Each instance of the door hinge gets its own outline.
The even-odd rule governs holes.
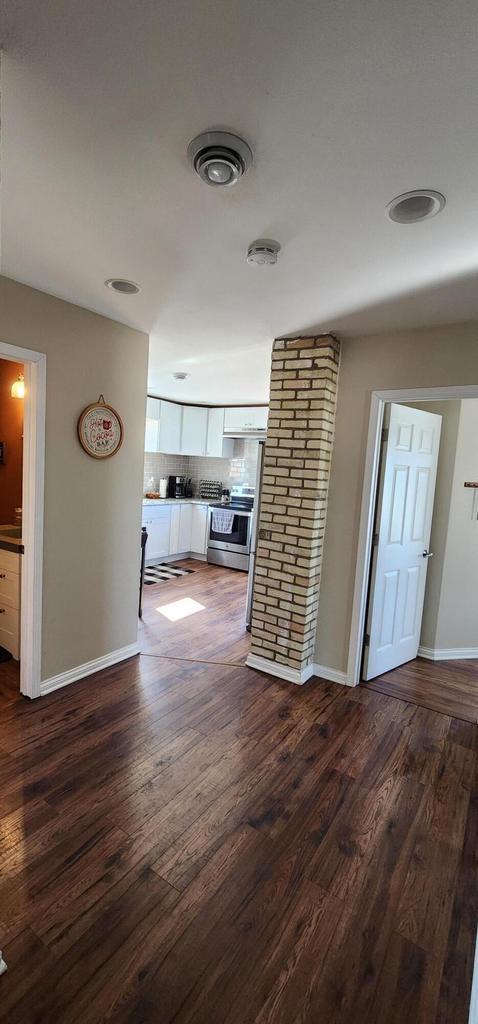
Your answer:
[[[382,430],[381,439],[382,443],[388,442],[389,433],[389,429],[385,426]]]
[[[369,633],[365,633],[364,638],[364,646],[369,646],[370,644],[370,635]]]

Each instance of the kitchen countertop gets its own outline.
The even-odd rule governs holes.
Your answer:
[[[163,505],[186,504],[199,504],[206,505],[211,504],[219,499],[184,498],[169,498],[151,499],[143,498],[143,505]]]
[[[21,535],[14,536],[17,533],[21,534],[21,529],[15,527],[10,524],[2,524],[0,527],[0,550],[4,550],[16,553],[23,554],[24,552],[24,548]]]

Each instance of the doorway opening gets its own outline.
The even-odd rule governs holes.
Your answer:
[[[145,450],[143,525],[147,532],[139,640],[141,653],[193,662],[206,662],[227,665],[244,665],[250,650],[250,637],[247,627],[252,601],[258,510],[260,498],[263,440],[258,437],[222,437],[224,410],[213,409],[212,425],[220,419],[219,456],[188,456]],[[158,433],[146,422],[146,448],[156,446]],[[159,434],[159,447],[164,429]]]
[[[349,653],[349,680],[466,720],[478,720],[478,617],[474,595],[475,570],[478,566],[478,473],[478,388],[430,389],[424,394],[407,392],[403,402],[387,402],[388,393],[373,398],[367,457],[368,478],[364,487],[354,610],[355,627],[361,615],[363,626],[358,634],[353,628]]]
[[[7,704],[20,699],[20,694],[32,698],[40,696],[41,666],[42,565],[46,378],[46,358],[44,354],[0,342],[0,691]]]

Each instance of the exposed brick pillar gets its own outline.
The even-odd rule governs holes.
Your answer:
[[[271,671],[297,682],[302,682],[312,674],[325,524],[333,437],[340,348],[339,342],[331,335],[275,340],[272,355],[270,406],[267,437],[265,445],[262,499],[259,528],[251,635],[252,644],[248,664]]]

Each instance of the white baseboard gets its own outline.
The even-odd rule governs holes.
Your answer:
[[[111,666],[139,654],[139,644],[136,642],[116,650],[45,680],[40,685],[40,695],[44,695],[69,684],[84,678],[96,672]]]
[[[253,654],[249,654],[246,660],[246,665],[251,668],[273,675],[284,680],[298,685],[302,685],[308,681],[312,676],[319,676],[324,679],[348,686],[346,673],[340,672],[336,670],[312,663],[300,670],[293,668]]]
[[[418,656],[429,660],[436,661],[447,660],[478,659],[478,648],[448,648],[444,649],[419,646],[418,651]]]

